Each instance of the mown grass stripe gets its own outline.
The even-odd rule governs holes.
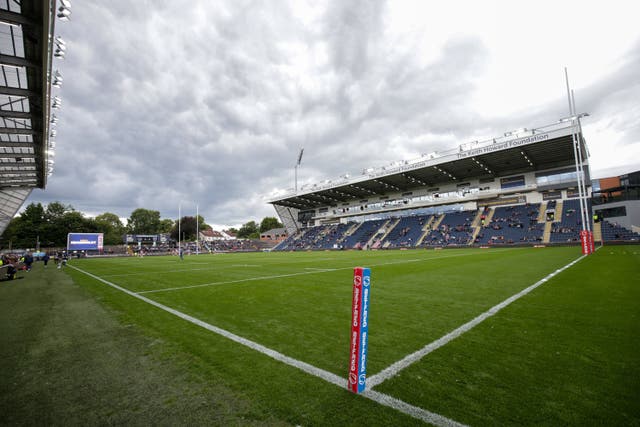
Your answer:
[[[303,272],[291,273],[279,275],[254,277],[229,281],[213,282],[195,285],[190,285],[177,287],[165,288],[142,291],[138,292],[138,294],[165,292],[213,286],[246,282],[272,279],[322,273],[354,269],[353,265],[348,267],[316,269],[306,268],[304,270],[313,270]],[[461,254],[451,255],[446,256],[412,259],[374,264],[370,265],[371,268],[391,265],[429,261],[434,261],[447,258],[478,255],[474,253],[465,253]],[[199,269],[193,269],[191,270],[179,270],[182,271],[195,271]],[[106,277],[115,277],[115,275],[103,276]],[[149,274],[147,273],[133,273],[136,274]]]
[[[420,360],[425,356],[443,346],[476,326],[495,314],[515,301],[529,293],[558,274],[574,265],[587,256],[583,255],[561,268],[546,276],[537,282],[489,309],[475,318],[436,340],[428,344],[419,350],[410,354],[376,374],[367,379],[367,386],[372,388],[393,377],[401,371],[416,362]]]
[[[186,314],[157,302],[146,297],[110,282],[100,277],[72,265],[68,266],[73,269],[120,291],[203,328],[272,358],[339,387],[346,389],[347,383],[346,379],[329,372],[288,356],[250,340]],[[439,427],[464,427],[464,425],[440,415],[414,406],[400,400],[376,391],[369,390],[359,395],[396,410],[410,416],[430,423]]]

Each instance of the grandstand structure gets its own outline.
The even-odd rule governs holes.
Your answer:
[[[484,245],[580,244],[581,214],[591,222],[591,185],[586,184],[582,199],[586,201],[587,212],[582,212],[577,177],[582,176],[583,182],[590,183],[588,159],[589,153],[578,121],[573,117],[551,125],[530,129],[520,129],[486,141],[461,144],[457,148],[441,153],[432,153],[413,160],[397,162],[379,169],[365,169],[361,176],[340,179],[303,187],[298,191],[292,191],[270,200],[290,236],[274,249],[279,250],[347,249],[379,249]],[[583,160],[580,170],[576,160],[580,155]],[[601,238],[598,227],[596,239]]]
[[[51,73],[54,57],[64,57],[64,41],[54,37],[56,10],[60,19],[67,20],[70,13],[68,0],[62,1],[58,10],[56,0],[23,1],[15,0],[0,0],[0,234],[4,231],[10,221],[34,188],[45,188],[47,180],[53,169],[54,131],[51,126],[57,121],[51,113],[52,106],[58,108],[61,100],[52,94],[52,80],[58,88],[63,78],[59,72]]]

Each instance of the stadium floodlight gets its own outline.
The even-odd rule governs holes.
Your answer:
[[[62,38],[58,37],[57,36],[55,40],[56,48],[54,53],[54,57],[59,58],[64,58],[67,49],[66,44]]]
[[[59,109],[61,106],[61,99],[57,96],[56,95],[53,99],[53,103],[51,107],[51,108],[55,109]]]
[[[588,117],[589,115],[589,113],[580,113],[580,114],[562,118],[558,120],[558,123],[562,123],[572,121],[577,120],[584,117]]]
[[[62,84],[63,80],[63,77],[61,73],[57,70],[56,71],[54,75],[54,81],[52,82],[52,86],[58,88],[60,88]]]
[[[58,8],[58,12],[57,17],[62,21],[68,21],[70,18],[71,12],[70,7],[71,9],[71,4],[70,0],[60,0],[60,7]]]
[[[55,40],[56,48],[62,51],[66,51],[67,45],[66,47],[66,42],[60,37],[56,37]]]
[[[60,50],[62,49],[57,48],[54,53],[54,57],[64,59],[65,55],[65,50]]]
[[[513,136],[517,136],[519,134],[527,131],[527,128],[520,128],[512,131],[506,132],[504,134],[505,137]]]
[[[297,171],[299,166],[300,166],[304,150],[304,148],[301,148],[298,156],[296,164],[294,168],[294,187],[296,194],[298,190],[297,177]]]
[[[71,11],[67,8],[65,8],[61,6],[58,10],[59,12],[57,15],[58,18],[62,21],[68,21],[71,14]]]
[[[304,150],[304,148],[301,148],[298,158],[297,163],[297,165],[300,165],[301,163],[302,158]]]

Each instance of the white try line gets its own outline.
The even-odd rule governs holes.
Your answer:
[[[250,340],[169,307],[110,282],[102,278],[74,266],[68,266],[107,285],[187,321],[265,355],[339,387],[343,389],[347,389],[347,380],[332,373],[288,356]],[[393,397],[369,389],[360,395],[383,405],[397,410],[405,414],[440,427],[466,427],[465,425],[440,415],[409,404]]]
[[[428,354],[447,344],[454,339],[473,328],[488,318],[494,315],[507,306],[532,291],[558,274],[574,265],[587,256],[583,255],[561,268],[548,275],[537,282],[489,309],[475,318],[419,350],[394,363],[377,374],[367,378],[367,386],[372,388],[393,377],[401,371],[421,359]]]
[[[254,277],[229,281],[215,282],[177,287],[165,288],[142,291],[137,293],[141,294],[174,291],[197,288],[223,285],[247,282],[253,281],[266,280],[304,275],[332,272],[344,270],[353,270],[352,266],[347,267],[337,268],[324,268],[320,269],[306,268],[304,270],[313,270],[303,272],[291,273],[279,275]],[[436,260],[455,257],[477,255],[476,253],[466,253],[460,254],[429,258],[410,259],[392,262],[382,263],[371,265],[371,267],[376,267],[390,265]],[[106,277],[114,277],[113,275],[111,276],[103,276]],[[495,252],[497,253],[501,253],[505,251]],[[147,273],[139,273],[142,274],[149,274]]]

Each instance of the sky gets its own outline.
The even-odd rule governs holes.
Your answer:
[[[99,0],[73,1],[71,21],[56,23],[55,33],[67,42],[67,55],[52,66],[63,74],[63,86],[53,92],[63,100],[58,117],[54,171],[45,190],[34,190],[27,203],[61,201],[90,216],[110,212],[126,219],[136,207],[157,210],[163,219],[199,213],[217,230],[276,215],[268,201],[276,192],[294,188],[294,169],[301,147],[305,150],[298,172],[298,186],[315,183],[428,153],[456,148],[459,144],[496,137],[512,129],[542,127],[569,115],[564,71],[566,66],[578,112],[588,112],[582,126],[591,156],[589,161],[593,179],[640,171],[640,28],[635,1],[540,1],[532,2],[464,1],[451,2],[351,0],[319,1]]]

